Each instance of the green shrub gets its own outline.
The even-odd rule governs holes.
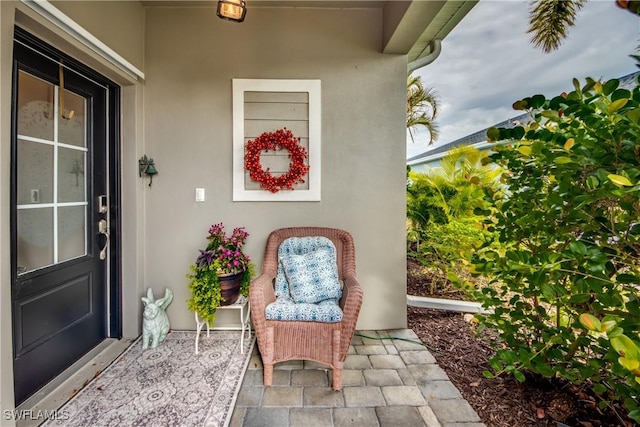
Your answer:
[[[589,79],[583,87],[574,79],[575,91],[549,99],[538,95],[516,102],[513,108],[531,111],[533,121],[526,127],[488,130],[488,139],[516,141],[511,145],[498,146],[491,159],[506,170],[502,177],[505,186],[502,191],[487,191],[487,201],[493,202],[493,209],[481,212],[490,216],[484,221],[503,251],[487,248],[472,257],[472,271],[492,279],[495,283],[480,290],[476,296],[493,314],[481,318],[483,324],[499,332],[504,348],[500,348],[491,363],[495,373],[509,372],[523,382],[523,369],[549,377],[561,377],[576,383],[590,382],[604,407],[614,401],[623,403],[634,420],[639,422],[640,358],[640,181],[640,88],[620,89],[618,79],[602,83]]]
[[[448,288],[448,271],[460,272],[460,260],[466,259],[473,250],[484,243],[486,232],[481,223],[484,217],[473,214],[474,208],[485,209],[488,205],[484,199],[484,188],[492,188],[496,186],[499,173],[494,166],[483,165],[482,160],[489,154],[470,147],[452,149],[442,160],[440,167],[430,168],[425,172],[410,172],[407,193],[407,204],[409,255],[417,259],[431,271],[431,294],[438,287]]]

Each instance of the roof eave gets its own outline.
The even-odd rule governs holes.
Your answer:
[[[432,53],[434,41],[444,39],[449,33],[475,5],[478,0],[464,0],[434,1],[415,0],[411,1],[387,1],[383,8],[383,53],[396,54],[407,54],[409,62],[414,62]]]

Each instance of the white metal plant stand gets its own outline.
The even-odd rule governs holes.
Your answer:
[[[241,295],[235,303],[227,306],[219,306],[216,310],[238,310],[240,317],[240,326],[224,327],[212,327],[206,322],[200,319],[197,313],[195,313],[196,328],[195,349],[195,354],[198,354],[198,347],[200,332],[206,324],[207,336],[208,338],[210,329],[217,330],[241,330],[241,353],[244,354],[244,337],[246,332],[249,339],[251,336],[250,309],[249,299]]]

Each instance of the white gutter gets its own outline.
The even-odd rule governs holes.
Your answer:
[[[414,71],[427,65],[431,63],[437,59],[441,52],[441,39],[434,39],[429,43],[430,49],[430,53],[423,57],[409,63],[408,64],[408,75]]]
[[[474,302],[456,300],[432,298],[407,295],[407,306],[422,308],[428,308],[432,309],[471,313],[475,313],[488,314],[492,312],[483,309],[480,303]]]
[[[73,37],[87,47],[134,79],[136,80],[145,78],[144,73],[98,39],[69,17],[46,0],[20,0],[25,4],[57,27]]]

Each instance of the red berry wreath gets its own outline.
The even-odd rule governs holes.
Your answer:
[[[308,157],[306,149],[299,144],[299,138],[293,136],[290,130],[285,128],[270,132],[264,132],[254,140],[250,140],[245,146],[246,150],[244,161],[245,168],[249,173],[250,178],[259,183],[262,188],[271,192],[275,193],[282,189],[286,189],[293,190],[295,184],[305,182],[303,178],[309,171],[309,165],[305,164],[305,161]],[[289,165],[289,171],[283,175],[277,176],[272,175],[268,167],[265,171],[260,162],[261,151],[276,150],[284,149],[288,150],[291,161]]]

